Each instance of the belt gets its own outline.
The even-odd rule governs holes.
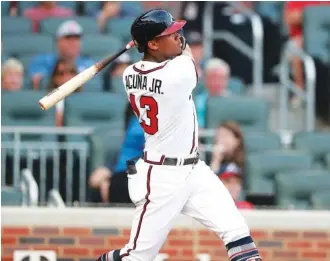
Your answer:
[[[194,157],[182,159],[180,158],[174,158],[166,157],[164,154],[161,158],[160,161],[154,161],[148,160],[147,156],[147,152],[145,152],[142,157],[145,162],[150,164],[159,165],[177,166],[188,165],[194,165],[198,163],[199,159],[199,153]]]

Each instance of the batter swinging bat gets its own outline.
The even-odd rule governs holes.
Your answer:
[[[117,53],[109,56],[101,60],[85,70],[80,73],[59,87],[57,88],[38,101],[40,105],[43,110],[47,110],[63,99],[69,95],[88,81],[110,63],[120,56],[122,54],[134,46],[134,42],[132,41],[126,45],[126,47]]]

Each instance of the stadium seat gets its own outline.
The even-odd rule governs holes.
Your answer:
[[[330,190],[327,190],[323,191],[318,191],[314,193],[313,194],[311,198],[311,203],[314,209],[322,209],[322,210],[326,209],[330,210]]]
[[[103,82],[100,76],[95,76],[83,85],[83,91],[86,92],[99,92],[103,91]]]
[[[64,116],[64,125],[67,126],[77,127],[86,126],[95,128],[98,127],[100,128],[103,127],[113,131],[118,130],[123,131],[124,122],[123,117],[126,103],[126,99],[123,99],[121,95],[106,93],[97,92],[93,93],[87,93],[81,92],[71,96],[66,99],[65,111]],[[71,141],[75,141],[78,139],[71,137],[67,137]],[[77,138],[81,141],[83,139]]]
[[[246,87],[245,87],[243,82],[238,78],[236,77],[231,77],[228,84],[228,90],[234,95],[243,95],[245,92]]]
[[[117,37],[124,40],[125,41],[129,42],[131,39],[130,29],[133,21],[134,21],[134,18],[113,18],[115,19],[110,19],[108,23],[107,28],[108,33],[112,36]]]
[[[310,54],[317,57],[326,62],[328,62],[330,58],[330,54],[327,47],[327,44],[329,40],[328,35],[330,24],[330,15],[329,17],[330,9],[330,5],[319,5],[317,6],[311,6],[304,9],[303,21],[304,37],[304,49]]]
[[[292,206],[299,208],[306,208],[311,207],[311,198],[313,194],[317,191],[327,190],[329,193],[330,183],[329,172],[320,170],[296,170],[292,171],[284,171],[277,174],[275,178],[276,181],[277,203],[280,207],[286,208]]]
[[[206,119],[206,124],[207,128],[213,129],[218,127],[222,122],[229,120],[233,120],[238,122],[241,126],[243,130],[250,131],[266,131],[268,128],[268,105],[266,101],[254,98],[244,97],[224,97],[214,96],[208,98],[207,106]]]
[[[53,51],[53,41],[50,36],[42,35],[26,34],[24,35],[9,35],[2,38],[3,44],[3,48],[8,55],[15,56],[19,56],[29,54],[49,53]]]
[[[85,34],[95,34],[99,32],[99,29],[94,17],[93,18],[89,17],[75,17],[71,18],[49,18],[42,21],[41,20],[40,27],[40,32],[44,34],[49,34],[54,37],[56,34],[56,32],[60,25],[64,22],[69,20],[73,20],[80,24],[82,26],[84,35]]]
[[[282,146],[281,142],[281,138],[276,134],[271,132],[245,132],[244,135],[245,150],[249,153],[254,152],[260,152],[272,150],[280,150]]]
[[[121,3],[121,15],[125,17],[126,16],[136,17],[137,16],[141,14],[145,11],[142,3],[138,1],[122,1]],[[129,14],[127,14],[124,12],[122,10],[129,10]]]
[[[111,82],[111,89],[110,87],[111,92],[116,93],[122,95],[126,95],[125,86],[124,86],[122,77],[112,77]]]
[[[83,2],[84,6],[84,14],[88,16],[92,16],[94,17],[101,9],[101,2],[99,1],[85,1]]]
[[[1,206],[18,206],[22,205],[22,201],[23,195],[22,197],[22,192],[19,187],[1,186]]]
[[[8,1],[1,1],[1,16],[4,17],[9,15],[9,10],[10,2]]]
[[[124,47],[120,39],[111,36],[105,35],[99,35],[95,34],[97,35],[85,35],[82,40],[82,54],[84,55],[88,55],[92,57],[96,55],[100,55],[105,56],[114,53],[118,51]]]
[[[329,169],[330,171],[330,153],[329,153],[325,155],[325,161],[327,169]]]
[[[25,69],[26,72],[28,67],[29,69],[29,67],[31,64],[31,63],[36,56],[35,54],[24,54],[26,55],[21,55],[18,57],[19,59],[22,63]]]
[[[2,32],[2,37],[6,37],[9,34],[23,34],[32,33],[32,25],[30,20],[26,18],[22,17],[2,17],[1,21],[2,23],[1,30],[2,28],[1,34]]]
[[[1,103],[2,101],[1,110],[2,126],[55,126],[55,114],[54,109],[50,109],[46,111],[41,110],[38,104],[39,99],[46,95],[46,92],[23,91],[17,92],[10,92],[2,91]],[[22,141],[55,141],[56,137],[50,134],[39,135],[35,134],[27,134],[22,136]],[[8,134],[2,134],[2,141],[9,141],[13,140],[13,136]]]
[[[313,159],[311,155],[305,152],[295,151],[278,150],[274,151],[268,151],[257,153],[252,153],[247,155],[245,171],[247,188],[249,193],[263,193],[267,194],[275,192],[274,178],[279,172],[289,170],[301,170],[308,169],[312,168],[313,163]]]
[[[326,162],[326,158],[325,158],[328,153],[330,153],[330,133],[328,132],[303,132],[296,134],[293,138],[293,147],[300,150],[304,150],[310,152],[314,156],[314,160],[318,163],[323,163],[324,167],[327,163]]]

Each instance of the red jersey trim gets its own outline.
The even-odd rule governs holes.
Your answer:
[[[149,70],[143,71],[145,70],[138,69],[134,64],[133,66],[133,70],[134,70],[139,73],[142,74],[148,74],[155,71],[159,70],[165,67],[167,63],[166,61],[166,63],[162,65]]]

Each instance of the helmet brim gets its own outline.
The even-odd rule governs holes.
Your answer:
[[[183,28],[186,23],[186,21],[184,20],[176,20],[178,21],[174,21],[171,26],[170,26],[164,31],[159,35],[156,37],[163,36],[164,36],[172,34],[178,31]]]

